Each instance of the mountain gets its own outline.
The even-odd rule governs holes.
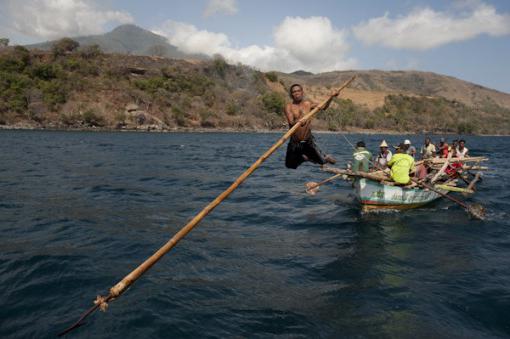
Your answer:
[[[290,75],[303,76],[309,75],[313,75],[313,73],[306,71],[302,70],[298,70],[296,71],[295,71],[291,73],[290,74]]]
[[[510,94],[495,90],[465,81],[452,77],[430,72],[412,71],[385,71],[377,70],[359,71],[336,71],[316,74],[302,73],[295,72],[290,74],[278,73],[281,77],[292,83],[301,83],[309,85],[313,90],[328,87],[335,86],[340,82],[354,75],[358,76],[353,89],[360,93],[365,92],[370,98],[377,94],[382,100],[386,95],[399,93],[409,95],[428,97],[442,97],[446,99],[463,103],[469,106],[486,105],[492,103],[510,109]]]
[[[125,24],[117,27],[110,32],[100,35],[96,35],[76,37],[71,38],[80,43],[81,46],[97,44],[103,52],[110,53],[116,53],[137,55],[160,56],[179,59],[206,59],[206,55],[186,54],[179,51],[176,46],[169,44],[166,38],[132,24]],[[25,47],[32,49],[50,50],[55,41],[49,41],[44,43],[29,45]]]
[[[428,72],[404,71],[339,71],[316,74],[297,72],[289,74],[276,72],[264,73],[244,65],[230,65],[221,58],[210,60],[185,60],[115,53],[111,54],[78,49],[72,52],[56,54],[49,51],[29,50],[18,46],[0,49],[0,79],[6,79],[0,82],[0,128],[56,128],[61,129],[80,128],[156,129],[161,130],[207,128],[242,130],[278,129],[287,128],[283,109],[285,102],[289,102],[288,87],[294,83],[302,84],[309,99],[320,102],[351,76],[356,75],[357,79],[332,102],[328,110],[317,115],[313,123],[316,130],[415,133],[493,134],[510,135],[510,95],[451,77]],[[131,25],[105,35],[117,37],[125,35],[133,38],[130,44],[122,44],[126,51],[134,51],[142,45],[135,43]],[[157,40],[152,34],[136,30],[145,42]]]

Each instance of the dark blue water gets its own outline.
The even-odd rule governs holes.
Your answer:
[[[486,174],[477,194],[467,202],[482,202],[488,209],[488,221],[471,220],[461,208],[445,200],[425,208],[406,212],[360,215],[348,184],[342,181],[322,188],[317,196],[305,195],[303,183],[327,178],[317,167],[307,164],[292,172],[283,167],[283,147],[164,258],[103,313],[93,314],[87,325],[73,332],[72,337],[183,338],[303,337],[346,338],[494,338],[510,336],[510,171],[510,137],[470,137],[467,144],[473,155],[488,154],[493,172]],[[98,294],[104,293],[162,245],[194,215],[225,188],[281,136],[277,134],[168,134],[0,131],[0,337],[51,337],[77,319]],[[343,164],[350,156],[350,147],[341,135],[320,134],[317,142]],[[375,151],[382,136],[363,136],[369,147]],[[398,144],[399,136],[384,136],[390,143]],[[410,137],[414,143],[421,143],[423,137]],[[350,135],[352,143],[362,137]]]

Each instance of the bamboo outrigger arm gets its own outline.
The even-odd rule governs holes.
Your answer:
[[[389,175],[384,173],[383,171],[378,172],[378,173],[382,173],[382,175],[375,174],[375,172],[372,173],[368,172],[363,172],[359,171],[359,172],[331,167],[327,166],[329,167],[323,167],[323,171],[336,174],[349,176],[350,177],[360,177],[380,182],[384,181],[389,179]]]
[[[354,76],[347,81],[335,92],[331,95],[319,105],[305,115],[293,126],[271,147],[243,173],[223,192],[197,214],[183,227],[165,244],[151,256],[114,286],[109,291],[108,296],[97,296],[93,307],[83,314],[81,318],[74,324],[59,334],[60,336],[65,334],[80,326],[85,318],[99,308],[105,312],[108,302],[113,300],[121,295],[130,286],[165,255],[203,219],[207,215],[226,198],[273,153],[288,139],[296,132],[300,125],[308,121],[318,112],[329,105],[333,98],[336,96],[354,80],[356,76]]]
[[[460,162],[464,163],[473,162],[481,162],[486,161],[489,159],[487,157],[483,157],[479,156],[480,157],[466,157],[462,158],[454,157],[456,158],[451,157],[450,159],[444,158],[432,158],[424,159],[423,161],[427,163],[438,164],[442,164],[447,161],[451,163],[454,162]]]

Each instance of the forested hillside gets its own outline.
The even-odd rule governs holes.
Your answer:
[[[504,134],[510,134],[510,95],[448,77],[431,73],[366,71],[334,72],[314,75],[304,72],[286,74],[274,72],[264,73],[243,65],[230,65],[220,57],[211,60],[189,61],[150,56],[136,56],[121,54],[104,54],[97,45],[80,46],[75,40],[63,39],[54,44],[50,51],[30,50],[20,46],[0,48],[0,126],[26,128],[57,128],[62,129],[85,128],[165,130],[204,128],[243,130],[265,130],[286,128],[282,105],[288,100],[287,89],[290,83],[302,82],[310,98],[319,102],[334,88],[354,74],[358,74],[358,79],[340,98],[336,99],[327,112],[320,113],[314,124],[317,129],[338,131],[363,129],[408,132],[438,132]]]

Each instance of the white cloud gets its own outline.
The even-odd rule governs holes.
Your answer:
[[[346,32],[342,30],[338,30],[333,27],[329,19],[324,17],[311,17],[307,18],[295,17],[287,17],[276,29],[274,33],[275,44],[278,48],[288,52],[295,63],[306,65],[307,68],[322,71],[340,68],[348,68],[348,64],[352,63],[352,60],[343,60],[350,48],[346,41]]]
[[[106,10],[98,6],[94,1],[78,0],[31,0],[25,1],[7,0],[4,5],[11,29],[28,36],[49,39],[54,39],[66,36],[74,36],[90,34],[96,34],[104,32],[106,24],[114,22],[119,23],[130,23],[134,21],[131,15],[124,11],[120,11]]]
[[[154,33],[167,37],[169,43],[177,47],[182,51],[186,53],[199,53],[209,55],[220,53],[225,50],[230,48],[230,43],[228,38],[225,34],[209,32],[205,30],[199,30],[194,26],[190,24],[170,20],[168,20],[157,28],[153,29]]]
[[[287,17],[274,29],[274,46],[264,46],[252,45],[241,48],[233,47],[228,37],[224,34],[200,30],[192,25],[169,20],[153,31],[168,38],[169,42],[185,52],[190,53],[200,53],[208,55],[221,54],[230,62],[239,62],[265,71],[270,70],[279,70],[288,72],[302,69],[314,72],[320,72],[334,70],[351,69],[357,66],[357,61],[346,56],[350,48],[346,41],[346,32],[333,27],[329,19],[322,17],[311,17],[307,18],[295,17]]]
[[[215,14],[223,14],[232,15],[237,13],[238,11],[237,4],[236,0],[209,0],[208,4],[204,12],[204,16],[209,17],[207,16],[211,16]]]
[[[453,42],[467,40],[482,34],[487,34],[493,36],[499,36],[510,34],[510,14],[497,14],[494,7],[475,0],[466,0],[457,3],[457,8],[462,12],[455,14],[444,12],[438,12],[428,8],[414,10],[406,16],[391,19],[387,13],[383,16],[371,19],[354,27],[353,31],[356,37],[368,45],[381,45],[393,48],[424,50],[433,48]]]

